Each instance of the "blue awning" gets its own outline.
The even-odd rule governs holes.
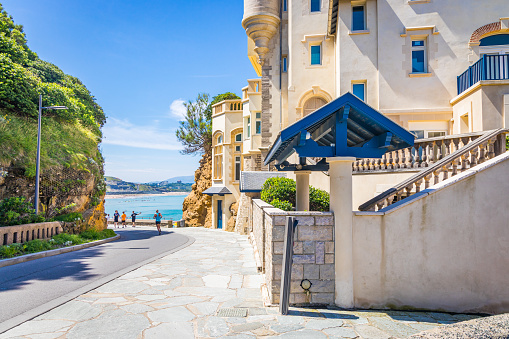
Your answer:
[[[380,158],[385,152],[406,148],[414,144],[414,135],[362,101],[351,93],[347,93],[289,126],[280,132],[265,159],[265,166],[274,161],[280,164],[296,151],[300,157],[332,157],[349,156],[359,158]]]

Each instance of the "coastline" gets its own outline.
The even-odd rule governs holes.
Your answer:
[[[164,193],[160,193],[140,194],[120,194],[122,193],[116,194],[107,194],[105,195],[105,199],[114,199],[133,198],[144,197],[165,196],[170,196],[187,195],[191,193],[192,192],[166,192]]]

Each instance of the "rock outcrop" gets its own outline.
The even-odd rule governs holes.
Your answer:
[[[231,204],[229,208],[230,210],[230,215],[231,215],[227,223],[226,230],[226,231],[230,232],[234,232],[235,230],[236,221],[238,208],[238,204],[239,203],[235,202]]]
[[[89,173],[63,169],[59,170],[53,169],[49,180],[48,176],[43,175],[41,182],[40,211],[45,214],[47,210],[52,211],[72,204],[76,205],[63,213],[77,212],[81,213],[84,220],[79,227],[81,231],[88,229],[102,230],[106,228],[106,221],[104,211],[104,196],[95,199],[97,180],[103,180]],[[7,169],[0,169],[0,200],[12,197],[23,197],[30,202],[34,202],[35,188],[35,179],[25,176],[23,169],[11,167]],[[73,172],[72,176],[67,172]],[[50,213],[49,217],[55,216]]]
[[[183,218],[185,221],[186,226],[193,227],[198,227],[203,226],[211,229],[212,223],[211,197],[203,194],[203,191],[210,187],[212,184],[212,158],[210,153],[205,153],[200,161],[200,166],[195,173],[195,182],[192,186],[192,191],[185,199],[183,203]]]

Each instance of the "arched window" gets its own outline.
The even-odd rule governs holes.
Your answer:
[[[220,135],[216,137],[216,143],[213,150],[214,152],[214,179],[222,179],[223,165],[223,137],[220,133]]]
[[[306,116],[311,113],[315,111],[326,104],[327,104],[326,100],[320,97],[312,97],[305,102],[303,109],[304,116]]]

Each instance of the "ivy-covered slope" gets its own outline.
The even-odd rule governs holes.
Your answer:
[[[66,74],[55,65],[41,59],[27,46],[27,39],[22,26],[14,23],[13,18],[6,13],[0,3],[0,199],[12,197],[23,197],[33,202],[35,177],[37,140],[37,122],[39,94],[43,99],[43,106],[68,106],[66,110],[43,110],[41,148],[41,206],[46,215],[65,206],[75,206],[73,209],[89,216],[88,224],[100,229],[105,226],[103,199],[105,188],[103,176],[103,159],[98,146],[102,139],[101,128],[107,118],[94,97],[78,78]]]
[[[43,110],[41,160],[42,169],[61,166],[90,171],[102,170],[103,161],[97,144],[101,141],[101,128],[106,119],[103,111],[89,91],[77,78],[66,74],[56,66],[39,58],[28,46],[26,36],[21,25],[16,25],[13,20],[0,6],[0,160],[0,166],[22,168],[28,177],[35,176],[35,161],[38,106],[39,93],[43,95],[43,106],[60,105],[67,106],[68,110]]]

